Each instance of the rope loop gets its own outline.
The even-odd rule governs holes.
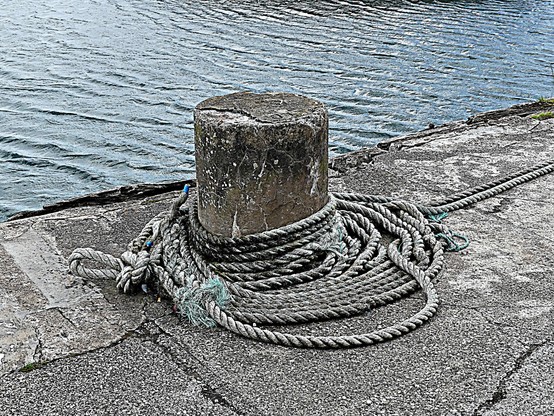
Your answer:
[[[90,248],[78,248],[73,251],[68,260],[71,273],[77,276],[92,278],[103,278],[114,279],[123,268],[123,264],[121,260],[110,255]],[[98,268],[91,268],[85,267],[82,263],[87,260],[89,260],[106,267]]]

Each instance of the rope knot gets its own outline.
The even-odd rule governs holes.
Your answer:
[[[149,251],[144,250],[134,254],[132,251],[125,251],[121,256],[123,267],[120,273],[116,278],[117,288],[121,290],[125,293],[130,293],[137,287],[149,280],[151,274],[150,259],[150,255]]]

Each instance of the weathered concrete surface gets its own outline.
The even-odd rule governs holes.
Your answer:
[[[129,296],[118,294],[112,282],[83,281],[66,274],[66,258],[76,246],[89,246],[119,254],[147,220],[168,205],[174,193],[100,207],[80,207],[0,225],[0,355],[3,374],[0,379],[0,414],[107,414],[378,415],[551,415],[554,411],[554,278],[553,238],[554,232],[554,174],[536,180],[450,216],[447,225],[469,236],[472,244],[464,253],[447,255],[447,269],[436,285],[442,302],[438,315],[423,327],[402,338],[373,347],[342,351],[321,351],[290,349],[253,342],[218,329],[209,330],[182,323],[171,312],[171,305],[143,295]],[[458,191],[548,159],[554,154],[554,120],[535,121],[527,115],[542,108],[537,105],[476,117],[471,123],[457,122],[335,159],[331,173],[331,190],[348,190],[393,195],[420,202]],[[421,295],[417,295],[364,316],[297,329],[330,333],[357,332],[409,316],[421,306]],[[29,363],[45,361],[46,365],[26,373],[15,371]]]
[[[195,110],[195,147],[198,193],[198,217],[204,228],[215,234],[238,237],[280,227],[300,220],[320,210],[328,202],[328,115],[323,104],[303,96],[287,93],[268,93],[262,94],[236,93],[218,97],[213,97],[198,104]]]

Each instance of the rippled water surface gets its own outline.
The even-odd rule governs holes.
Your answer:
[[[164,181],[194,176],[192,109],[207,97],[243,90],[256,92],[285,91],[304,94],[327,103],[330,115],[330,153],[334,155],[370,145],[393,136],[489,110],[554,94],[554,1],[497,0],[471,1],[310,1],[99,0],[0,0],[0,220],[17,211],[36,208],[60,199],[131,183]]]

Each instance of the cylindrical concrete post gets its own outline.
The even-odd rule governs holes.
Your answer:
[[[320,210],[328,202],[328,117],[324,104],[303,96],[287,93],[236,93],[208,99],[197,105],[194,115],[199,221],[209,231],[217,235],[238,237],[280,227],[302,219]]]

